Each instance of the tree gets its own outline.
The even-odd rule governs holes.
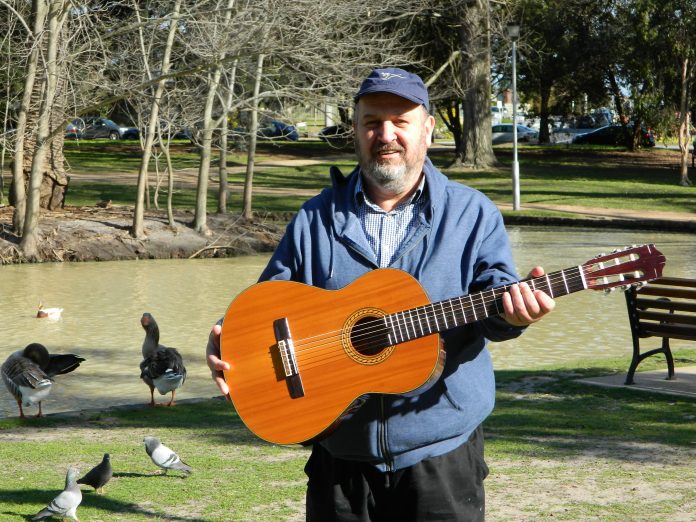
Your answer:
[[[145,185],[147,181],[149,163],[152,153],[152,148],[156,137],[160,131],[159,109],[166,82],[166,76],[169,72],[170,66],[170,59],[179,21],[179,16],[182,0],[175,0],[171,14],[168,18],[168,26],[167,37],[163,48],[161,61],[159,69],[161,74],[155,86],[150,109],[149,118],[138,177],[137,191],[131,235],[137,238],[144,238],[143,220],[144,214],[144,207]],[[143,52],[143,62],[147,64],[148,58],[145,52]],[[150,77],[149,68],[145,68]],[[144,48],[141,38],[141,47]],[[168,168],[171,177],[171,170]]]
[[[31,51],[28,70],[37,72],[28,74],[24,99],[27,103],[22,108],[20,113],[26,115],[21,139],[18,126],[18,142],[23,141],[22,146],[16,149],[22,153],[21,157],[16,152],[14,181],[16,201],[22,201],[25,173],[27,166],[29,171],[25,210],[20,247],[24,256],[29,259],[36,259],[38,255],[38,219],[45,176],[50,179],[51,190],[44,197],[46,207],[53,208],[62,201],[62,191],[58,196],[53,190],[56,184],[66,186],[62,153],[62,126],[56,129],[56,122],[64,122],[61,99],[65,94],[61,87],[65,85],[62,63],[66,55],[63,34],[69,11],[67,2],[35,0],[33,4],[35,52]],[[26,120],[31,120],[37,123],[36,129],[27,133]],[[27,161],[29,155],[32,161]]]

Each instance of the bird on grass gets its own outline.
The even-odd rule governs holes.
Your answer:
[[[159,328],[153,316],[149,313],[144,313],[141,318],[141,324],[145,331],[145,337],[142,347],[142,355],[143,359],[140,365],[141,373],[140,378],[150,387],[151,397],[150,406],[155,406],[154,393],[155,387],[162,396],[171,392],[171,400],[165,405],[170,406],[175,405],[175,391],[184,384],[187,372],[180,354],[176,349],[159,344]]]
[[[159,439],[155,437],[147,436],[143,440],[147,454],[149,455],[154,464],[163,469],[166,476],[168,470],[178,470],[188,474],[192,474],[192,468],[182,461],[178,455],[173,450],[162,444]]]
[[[104,486],[109,482],[113,475],[112,467],[110,461],[110,455],[106,452],[101,463],[94,467],[81,478],[77,480],[77,484],[84,484],[93,487],[97,494],[102,494]]]
[[[44,345],[37,343],[31,343],[22,350],[16,351],[9,356],[0,368],[2,378],[7,388],[14,397],[18,404],[21,418],[25,418],[22,405],[27,406],[38,403],[39,409],[37,416],[42,417],[42,401],[50,394],[54,376],[71,372],[77,368],[85,359],[73,354],[50,354]]]
[[[36,316],[38,318],[47,318],[53,320],[58,320],[61,316],[64,308],[60,308],[54,307],[48,308],[44,307],[42,303],[40,303]]]
[[[31,520],[39,520],[47,517],[58,516],[62,518],[68,517],[78,522],[76,511],[82,500],[82,494],[80,489],[76,482],[76,478],[79,472],[76,467],[70,466],[67,471],[64,490],[60,493],[43,509],[36,514]]]

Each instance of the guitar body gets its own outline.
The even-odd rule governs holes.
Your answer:
[[[356,324],[415,307],[427,305],[430,301],[420,284],[406,272],[392,269],[380,269],[369,272],[341,290],[325,290],[295,282],[270,281],[257,284],[244,291],[233,301],[225,315],[221,337],[221,357],[232,366],[225,374],[232,401],[241,419],[258,436],[273,443],[288,444],[302,443],[316,437],[332,427],[358,398],[369,393],[403,394],[425,388],[440,376],[444,359],[438,334],[434,334],[375,350],[363,348],[357,335],[352,337]],[[293,397],[284,370],[284,357],[279,351],[274,321],[284,318],[291,336],[298,375],[301,380],[302,395]]]

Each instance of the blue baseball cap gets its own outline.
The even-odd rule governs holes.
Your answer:
[[[427,89],[422,80],[418,75],[411,73],[399,68],[374,69],[362,83],[359,90],[354,98],[355,103],[364,95],[376,93],[390,93],[406,99],[420,105],[424,105],[427,111],[429,108],[429,98]]]

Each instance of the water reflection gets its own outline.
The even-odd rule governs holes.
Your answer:
[[[203,351],[209,330],[239,291],[254,283],[269,256],[256,256],[233,259],[133,261],[122,262],[16,265],[0,267],[0,317],[4,318],[0,360],[31,342],[42,342],[52,351],[76,353],[88,359],[74,373],[58,377],[52,393],[44,405],[47,413],[120,404],[149,402],[149,390],[139,379],[139,365],[144,334],[139,321],[143,311],[151,312],[161,326],[161,343],[180,349],[187,365],[188,379],[176,399],[215,396],[217,391],[209,377]],[[628,355],[631,345],[623,295],[587,291],[560,298],[555,312],[542,322],[533,326],[519,339],[491,346],[497,368],[518,368],[569,360],[585,360],[590,364],[595,357]],[[518,269],[524,276],[534,264],[542,264],[549,272],[582,263],[595,255],[625,245],[655,242],[667,257],[666,275],[696,277],[693,235],[611,230],[513,227],[510,234]],[[40,301],[47,307],[64,307],[63,317],[56,322],[34,318]],[[0,416],[17,416],[16,404],[0,382]]]

